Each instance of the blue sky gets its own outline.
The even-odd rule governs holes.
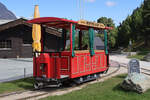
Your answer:
[[[38,4],[39,6],[40,12],[40,16],[45,17],[51,16],[56,17],[66,18],[74,20],[79,20],[80,18],[79,0],[1,0],[0,2],[1,2],[18,17],[22,17],[31,18],[33,15],[34,9],[34,5]],[[135,8],[140,6],[143,1],[144,0],[84,0],[84,19],[91,21],[95,21],[99,18],[103,16],[112,18],[116,24],[117,25],[122,21],[129,15],[130,15]]]

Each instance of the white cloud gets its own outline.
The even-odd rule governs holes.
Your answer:
[[[97,0],[84,0],[87,2],[95,2]]]
[[[104,4],[106,4],[106,6],[111,7],[116,5],[116,3],[112,1],[108,1]]]

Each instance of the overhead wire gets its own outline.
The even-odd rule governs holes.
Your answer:
[[[80,15],[80,19],[84,19],[84,15],[85,5],[85,0],[79,0],[79,7]],[[77,4],[78,4],[78,3],[77,2]]]

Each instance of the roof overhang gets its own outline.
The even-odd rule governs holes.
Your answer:
[[[33,23],[32,25],[32,23],[27,23],[28,20],[23,18],[19,18],[21,19],[14,20],[4,24],[0,25],[0,31],[8,30],[9,29],[15,27],[19,25],[24,25],[28,26],[32,28]],[[43,26],[41,27],[44,27],[46,32],[49,33],[50,33],[59,37],[61,37],[61,32],[54,28]]]
[[[70,28],[70,24],[75,24],[77,29],[86,30],[88,30],[90,28],[94,28],[95,30],[110,29],[112,28],[108,27],[105,27],[104,24],[100,23],[90,22],[84,20],[76,21],[66,19],[54,17],[39,17],[41,18],[37,18],[27,21],[28,23],[37,24],[45,25],[49,27],[59,28],[63,28],[68,29]],[[85,23],[82,23],[83,22]]]

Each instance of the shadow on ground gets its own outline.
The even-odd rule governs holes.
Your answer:
[[[33,89],[33,85],[34,81],[33,78],[29,77],[31,78],[26,78],[14,81],[10,82],[20,88],[24,88],[22,89],[27,90]]]
[[[114,93],[115,92],[119,92],[130,93],[135,93],[132,91],[126,90],[121,87],[121,82],[122,84],[123,80],[113,88]],[[126,77],[126,75],[118,75],[120,76],[115,76],[120,79],[125,79]]]

